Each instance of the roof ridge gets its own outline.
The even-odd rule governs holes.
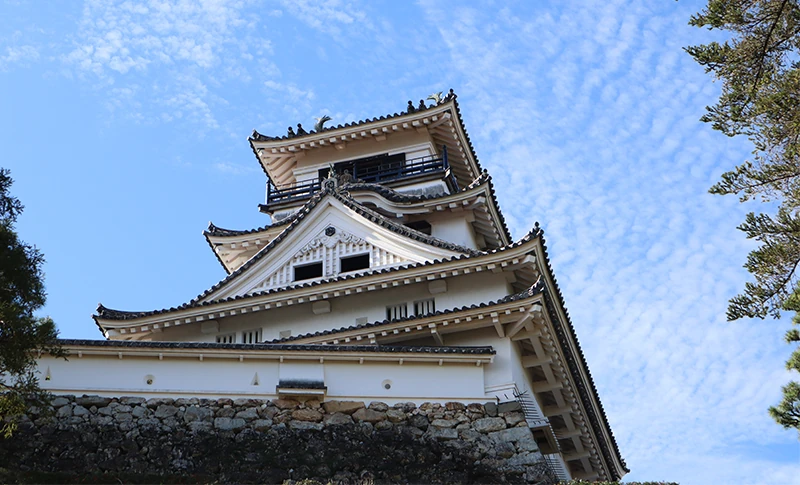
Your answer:
[[[319,134],[330,131],[358,126],[368,123],[391,119],[406,115],[430,110],[457,98],[457,96],[451,88],[449,93],[439,102],[428,105],[425,104],[424,100],[420,100],[420,103],[416,108],[410,99],[405,111],[397,112],[379,117],[367,118],[354,122],[349,122],[333,126],[323,127],[318,131],[316,130],[306,131],[299,122],[297,132],[290,126],[287,130],[287,134],[282,136],[270,136],[261,134],[255,128],[248,139],[251,141],[277,141],[294,139]]]

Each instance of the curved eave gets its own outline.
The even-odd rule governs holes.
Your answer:
[[[565,352],[571,373],[586,413],[592,424],[592,430],[601,447],[611,480],[618,480],[630,471],[627,467],[614,437],[595,384],[592,377],[565,304],[565,300],[556,280],[549,258],[544,237],[543,236],[536,241],[541,245],[541,251],[543,258],[541,265],[544,276],[547,280],[547,286],[554,290],[546,293],[546,299],[548,311],[561,347]]]
[[[270,159],[276,160],[280,163],[296,163],[296,154],[319,147],[349,141],[357,134],[365,136],[378,136],[392,131],[398,125],[413,129],[420,127],[435,127],[437,123],[452,121],[452,127],[446,132],[430,135],[440,143],[447,145],[451,158],[451,165],[457,178],[464,183],[477,177],[482,171],[470,139],[464,125],[455,94],[452,89],[443,102],[412,113],[402,112],[324,129],[321,133],[313,132],[307,134],[281,137],[267,137],[254,130],[254,135],[248,138],[251,149],[266,175],[278,187],[292,180],[278,180],[270,174],[273,169]],[[452,163],[453,159],[459,160],[459,164]]]
[[[412,279],[422,281],[463,274],[500,267],[510,270],[519,265],[532,264],[528,254],[534,247],[534,242],[541,233],[537,225],[534,230],[518,241],[506,247],[473,255],[466,254],[444,259],[406,265],[398,268],[389,268],[309,282],[221,300],[202,302],[196,299],[179,307],[143,312],[123,312],[98,305],[98,313],[92,316],[103,332],[135,329],[133,333],[148,332],[155,329],[198,322],[208,319],[239,313],[267,310],[277,302],[303,303],[322,298],[337,297],[337,292],[358,287],[371,291],[392,280]]]

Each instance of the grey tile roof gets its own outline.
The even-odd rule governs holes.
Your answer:
[[[98,318],[109,320],[130,320],[148,316],[168,313],[185,309],[206,306],[219,303],[244,300],[261,296],[280,293],[297,289],[318,286],[348,280],[355,280],[365,277],[378,274],[385,274],[405,269],[411,269],[441,264],[453,261],[465,260],[484,255],[494,254],[510,250],[537,238],[542,232],[537,222],[536,227],[518,241],[503,247],[482,252],[474,252],[436,260],[409,264],[398,267],[380,269],[352,274],[346,274],[309,282],[300,282],[294,285],[271,289],[246,295],[232,297],[204,302],[199,301],[218,286],[213,287],[189,302],[178,306],[164,309],[148,311],[125,311],[110,309],[101,304],[98,305],[94,318],[96,322]],[[244,266],[232,274],[228,278],[234,277]],[[98,322],[98,327],[102,328]]]
[[[62,339],[61,339],[57,342],[62,346],[76,346],[106,348],[145,348],[150,349],[223,350],[255,351],[262,350],[285,351],[289,352],[293,351],[340,352],[409,353],[436,354],[461,354],[492,355],[497,352],[490,346],[457,347],[409,346],[353,345],[340,346],[311,344],[279,344],[269,343],[247,344],[228,344],[222,343],[200,342],[139,341],[121,340]]]
[[[474,149],[474,147],[464,124],[459,104],[454,90],[450,89],[448,93],[439,104],[434,104],[427,106],[423,109],[414,106],[411,100],[404,111],[374,118],[369,118],[355,122],[342,124],[323,128],[320,133],[328,131],[361,126],[367,124],[400,117],[408,114],[420,112],[432,109],[444,103],[452,102],[453,104],[456,116],[464,134],[470,154],[475,163],[478,174],[483,171]],[[271,178],[265,167],[261,163],[253,141],[274,141],[287,140],[309,136],[316,134],[314,130],[302,134],[298,134],[290,127],[286,135],[282,136],[267,136],[260,133],[254,129],[252,134],[248,139],[251,145],[251,149],[267,177],[271,180]],[[425,103],[421,99],[420,104]]]
[[[540,278],[534,285],[522,291],[493,301],[463,306],[445,310],[436,311],[420,315],[409,316],[405,318],[395,319],[385,319],[385,320],[327,330],[284,338],[272,340],[271,343],[284,343],[314,337],[333,335],[354,330],[371,328],[375,328],[395,323],[419,320],[435,316],[445,316],[465,311],[483,308],[487,308],[515,301],[527,299],[539,294],[545,291],[545,287],[543,282]]]

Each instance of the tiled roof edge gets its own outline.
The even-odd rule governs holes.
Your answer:
[[[100,318],[110,320],[126,320],[167,313],[180,310],[213,304],[240,300],[288,291],[301,288],[314,286],[391,272],[403,269],[411,269],[445,263],[458,260],[464,260],[485,255],[506,251],[539,237],[542,232],[537,222],[535,227],[527,234],[519,240],[506,246],[475,254],[464,254],[448,258],[409,264],[400,267],[382,269],[324,279],[316,281],[301,283],[280,288],[276,288],[256,293],[200,303],[198,297],[189,302],[176,307],[147,311],[123,311],[111,309],[99,304],[97,310],[97,314],[92,316],[96,321]],[[237,272],[233,272],[230,277]]]
[[[434,347],[428,346],[391,346],[369,345],[356,345],[338,346],[311,344],[279,344],[269,343],[247,344],[228,344],[208,342],[186,342],[111,340],[70,339],[59,339],[58,344],[62,346],[78,346],[119,348],[200,349],[243,350],[270,350],[293,351],[354,352],[399,353],[403,352],[469,354],[492,355],[497,352],[490,346],[461,346],[457,347],[451,346]]]
[[[493,301],[477,304],[463,306],[450,309],[431,312],[421,315],[415,315],[404,318],[396,319],[388,319],[329,330],[327,330],[295,336],[272,340],[271,343],[278,343],[289,342],[307,338],[333,335],[349,331],[383,326],[388,324],[419,320],[435,316],[443,316],[464,311],[490,307],[500,305],[514,301],[518,301],[536,296],[544,291],[544,285],[543,281],[540,277],[532,286],[520,292]]]
[[[549,257],[542,230],[540,239],[544,258],[544,264],[554,285],[555,298],[562,309],[566,318],[566,330],[570,333],[567,337],[561,325],[556,326],[556,333],[563,349],[569,348],[569,337],[574,343],[578,353],[577,363],[573,358],[569,363],[576,385],[584,401],[584,405],[588,413],[593,415],[592,402],[586,400],[591,397],[599,409],[602,421],[611,439],[611,450],[604,440],[602,430],[595,428],[595,433],[600,441],[606,455],[606,460],[610,465],[614,463],[611,454],[612,450],[626,472],[630,471],[621,455],[620,451],[598,393],[597,389],[586,362],[585,357],[567,309],[563,295],[555,277]],[[551,300],[550,292],[545,292],[545,300],[548,304],[551,320],[556,323],[561,321],[555,313]],[[586,375],[589,385],[591,396],[587,396],[587,390],[581,386],[580,370]],[[622,476],[612,476],[611,480],[619,480]],[[597,419],[593,419],[593,423],[597,426]]]

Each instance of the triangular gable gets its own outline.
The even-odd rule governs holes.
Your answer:
[[[340,261],[342,257],[368,254],[370,259],[369,269],[397,267],[406,264],[453,257],[471,251],[465,248],[430,244],[427,240],[436,240],[408,228],[406,236],[396,230],[398,224],[388,222],[380,216],[337,194],[326,193],[302,219],[302,224],[292,224],[277,238],[278,244],[268,246],[258,253],[242,271],[225,280],[216,290],[206,294],[201,301],[210,301],[245,295],[291,284],[294,279],[294,266],[322,262],[323,268],[322,279],[338,276],[340,270]],[[384,224],[377,223],[378,218],[382,219]],[[416,234],[423,237],[409,237]]]

